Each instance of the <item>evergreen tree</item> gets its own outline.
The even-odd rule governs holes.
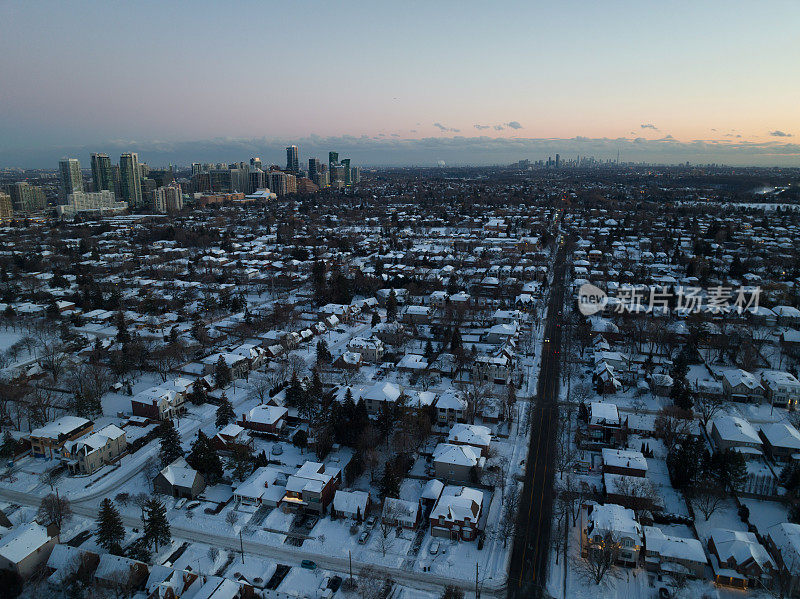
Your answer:
[[[178,433],[172,421],[166,419],[160,426],[159,430],[160,444],[160,450],[159,454],[162,467],[166,467],[177,459],[183,456],[183,451]]]
[[[208,398],[205,384],[199,377],[193,384],[189,396],[189,401],[195,405],[201,405],[208,402]]]
[[[286,402],[288,406],[297,407],[303,404],[305,391],[299,380],[296,370],[293,370],[289,386],[286,391]]]
[[[130,335],[128,331],[127,326],[124,315],[122,311],[118,311],[116,315],[116,323],[117,333],[116,338],[119,343],[123,344],[130,340]]]
[[[213,483],[221,478],[223,473],[223,469],[222,462],[218,454],[212,446],[209,439],[202,431],[198,431],[198,435],[192,446],[189,454],[186,459],[188,464],[203,475],[208,481]]]
[[[225,388],[232,380],[232,374],[230,369],[222,355],[220,355],[215,365],[214,375],[215,377],[215,382],[218,388]]]
[[[398,497],[400,488],[401,480],[396,471],[392,462],[390,461],[385,464],[384,471],[380,483],[380,492],[382,498],[393,497]]]
[[[395,292],[391,289],[386,305],[387,321],[390,322],[395,321],[397,317],[397,301]]]
[[[231,403],[223,391],[216,413],[216,419],[215,423],[218,428],[221,428],[235,420],[235,413]]]
[[[166,508],[157,498],[153,497],[146,502],[145,509],[145,514],[143,522],[144,537],[148,543],[153,545],[157,553],[159,545],[164,545],[170,542],[171,538],[171,532],[167,517]]]
[[[97,523],[97,543],[109,553],[119,553],[125,534],[124,527],[119,513],[114,506],[112,500],[108,498],[104,498],[101,503]]]
[[[329,350],[327,342],[322,338],[320,338],[317,343],[316,350],[316,362],[319,364],[328,364],[332,361],[332,356]]]
[[[426,343],[424,351],[424,357],[428,360],[430,361],[433,357],[434,355],[434,351],[432,343],[430,339],[426,341]]]
[[[374,327],[379,324],[380,324],[381,320],[380,315],[376,312],[375,311],[372,315],[371,322],[371,326]]]

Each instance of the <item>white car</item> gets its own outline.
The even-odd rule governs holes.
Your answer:
[[[440,545],[438,541],[435,541],[430,544],[429,549],[429,554],[434,555],[438,554]]]

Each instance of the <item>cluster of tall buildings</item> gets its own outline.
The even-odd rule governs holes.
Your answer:
[[[229,164],[219,163],[192,163],[191,168],[192,175],[191,188],[192,192],[237,193],[253,194],[258,190],[267,189],[279,196],[294,193],[310,193],[329,186],[339,188],[357,184],[360,180],[360,167],[350,166],[350,159],[339,160],[338,152],[330,152],[327,165],[316,158],[309,158],[308,163],[308,171],[301,169],[300,147],[296,145],[286,146],[286,167],[282,168],[276,165],[265,166],[259,157],[252,157],[248,163],[242,162]]]
[[[139,162],[138,154],[134,152],[126,152],[121,155],[118,164],[113,164],[109,156],[102,153],[91,154],[92,185],[90,190],[85,186],[80,163],[76,158],[63,158],[59,164],[62,204],[58,210],[63,213],[71,213],[85,211],[95,211],[151,208],[158,212],[165,212],[182,209],[183,203],[183,196],[179,185],[175,182],[172,168],[157,170],[150,169],[147,165]]]

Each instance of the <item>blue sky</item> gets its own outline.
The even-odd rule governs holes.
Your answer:
[[[88,163],[88,152],[138,149],[148,162],[210,160],[207,151],[220,152],[219,160],[246,159],[242,149],[261,150],[266,160],[280,161],[280,147],[292,140],[319,154],[342,139],[363,164],[431,163],[439,159],[463,163],[495,163],[523,157],[540,158],[563,147],[562,155],[621,152],[630,159],[800,165],[800,68],[800,3],[792,1],[742,2],[505,2],[496,6],[483,2],[42,2],[0,2],[0,165],[49,166],[63,155],[75,153]]]

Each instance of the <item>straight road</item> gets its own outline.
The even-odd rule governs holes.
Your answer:
[[[542,597],[547,575],[553,497],[555,444],[557,437],[562,310],[564,297],[565,249],[561,246],[556,255],[544,336],[536,402],[531,415],[532,433],[518,518],[510,565],[508,584],[508,599],[537,598]]]

